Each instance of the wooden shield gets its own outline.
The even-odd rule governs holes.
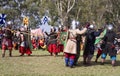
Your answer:
[[[60,35],[60,42],[65,46],[66,45],[67,33],[68,32],[61,32]]]

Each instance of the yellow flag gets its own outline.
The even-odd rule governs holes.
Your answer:
[[[23,23],[24,25],[28,25],[29,24],[29,20],[28,17],[24,17],[23,19]]]

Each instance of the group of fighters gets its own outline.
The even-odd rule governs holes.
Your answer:
[[[101,62],[102,66],[105,62],[105,61],[107,54],[110,56],[112,66],[115,66],[116,64],[116,60],[117,52],[119,48],[117,49],[116,50],[116,45],[120,46],[119,43],[119,34],[116,34],[114,30],[113,29],[113,25],[109,24],[108,24],[102,28],[101,28],[97,30],[95,30],[95,26],[89,23],[86,23],[85,28],[84,26],[81,30],[81,28],[72,28],[72,27],[68,30],[67,41],[66,45],[64,49],[65,57],[65,64],[68,68],[68,66],[72,68],[77,64],[79,56],[80,56],[80,44],[82,41],[81,42],[81,36],[84,36],[85,36],[83,55],[83,64],[86,65],[90,65],[91,63],[91,59],[93,58],[96,46],[97,46],[98,50],[98,52],[96,56],[95,62],[97,62],[99,57],[101,56]],[[96,44],[96,42],[97,38],[98,40]],[[78,35],[82,35],[80,36]]]
[[[115,66],[116,60],[117,51],[116,48],[116,44],[119,43],[119,35],[116,35],[116,34],[113,29],[113,25],[108,25],[101,29],[95,30],[95,26],[89,23],[86,23],[84,27],[79,27],[81,28],[75,27],[74,28],[71,26],[67,28],[63,28],[62,31],[59,29],[57,33],[55,28],[52,28],[50,33],[45,32],[45,35],[48,37],[44,40],[46,41],[47,49],[48,50],[50,54],[55,56],[58,55],[59,52],[64,52],[65,60],[65,64],[68,68],[68,66],[72,68],[73,67],[76,65],[77,65],[80,54],[80,43],[82,43],[81,37],[85,36],[83,55],[83,62],[85,65],[89,65],[91,62],[92,57],[93,59],[95,49],[95,45],[99,45],[98,47],[98,51],[99,50],[95,60],[97,63],[97,61],[101,54],[101,58],[102,58],[101,64],[105,64],[104,63],[107,55],[108,53],[111,59],[111,63],[114,67]],[[5,52],[8,48],[9,52],[9,55],[11,58],[12,54],[12,49],[13,45],[12,41],[14,40],[13,32],[9,29],[11,29],[11,25],[7,24],[9,25],[4,29],[3,34],[2,43],[1,41],[2,49],[2,57],[5,57]],[[29,37],[28,36],[27,31],[21,31],[18,40],[20,41],[19,46],[19,52],[21,53],[20,56],[24,56],[22,55],[27,54],[29,57],[32,53],[32,52],[29,45],[31,41],[32,40],[25,39]],[[66,32],[66,36],[65,39],[62,39],[67,43],[63,44],[59,41],[61,36],[60,34],[61,32]],[[95,42],[98,37],[99,39],[99,41],[95,44]],[[104,35],[102,34],[105,33]],[[106,33],[105,31],[106,29]]]
[[[28,34],[27,31],[19,31],[19,35],[18,33],[19,36],[17,36],[16,31],[14,31],[13,32],[11,23],[8,23],[6,27],[5,28],[0,30],[1,40],[2,55],[2,57],[5,57],[5,54],[6,50],[9,50],[9,56],[12,57],[12,50],[14,45],[12,45],[16,43],[20,46],[18,47],[20,54],[20,56],[24,56],[22,55],[27,54],[29,57],[32,53],[32,52],[30,48],[28,39],[26,38],[28,38]]]

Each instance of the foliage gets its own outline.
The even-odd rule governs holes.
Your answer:
[[[31,19],[32,17],[32,23],[31,27],[32,26],[36,27],[38,22],[41,20],[36,21],[35,16],[42,18],[43,15],[45,15],[45,13],[48,9],[48,15],[52,20],[50,24],[54,26],[55,24],[56,26],[56,21],[60,20],[61,25],[69,25],[71,24],[71,20],[75,19],[76,20],[81,21],[79,22],[83,23],[87,21],[92,23],[94,21],[98,28],[99,27],[100,27],[107,22],[112,23],[116,26],[114,27],[118,27],[120,23],[120,0],[2,0],[4,1],[0,1],[0,13],[6,13],[8,16],[8,20],[12,19],[14,22],[15,18],[23,19],[21,17],[22,12],[24,15],[28,15]]]

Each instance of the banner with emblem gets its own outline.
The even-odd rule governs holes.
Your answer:
[[[8,15],[5,14],[0,14],[0,24],[5,24],[6,20],[6,16]]]

